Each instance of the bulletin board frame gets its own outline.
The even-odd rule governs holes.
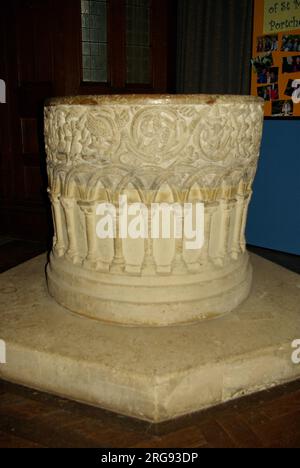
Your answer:
[[[300,120],[300,99],[295,99],[295,91],[300,97],[300,0],[294,0],[282,1],[278,0],[254,0],[254,6],[252,44],[251,94],[265,99],[265,119],[274,120]],[[299,4],[299,12],[294,10],[292,9]],[[288,29],[296,24],[298,28]]]

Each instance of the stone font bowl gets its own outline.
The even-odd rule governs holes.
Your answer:
[[[111,95],[107,96],[80,96],[50,99],[45,105],[45,135],[50,196],[52,205],[55,234],[47,274],[49,291],[58,303],[79,314],[99,320],[121,324],[159,326],[191,322],[218,316],[230,311],[240,304],[248,295],[251,284],[251,267],[245,245],[244,235],[252,184],[256,169],[261,140],[263,117],[263,100],[248,96],[182,95]],[[120,211],[119,200],[121,195],[127,197],[128,202],[139,202],[150,208],[152,203],[175,203],[182,208],[186,204],[204,204],[204,244],[200,249],[186,249],[187,238],[151,239],[151,218],[148,223],[149,237],[144,239],[120,238]],[[105,203],[115,206],[115,238],[100,239],[96,231],[99,220],[98,206]]]

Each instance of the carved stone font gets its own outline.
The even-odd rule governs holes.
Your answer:
[[[55,234],[47,274],[49,291],[58,303],[79,314],[100,320],[122,324],[159,326],[197,321],[218,316],[232,310],[246,298],[250,290],[252,273],[244,236],[252,183],[256,170],[261,140],[263,116],[263,103],[260,99],[248,96],[169,95],[85,96],[52,99],[45,105],[45,136],[50,196]],[[153,203],[204,204],[204,243],[200,249],[186,249],[186,238],[154,239],[150,235],[144,239],[120,238],[119,197],[125,195],[130,203],[140,202],[150,209]],[[97,205],[107,203],[115,207],[115,238],[100,238],[97,234]],[[151,220],[149,216],[148,230],[151,234]]]

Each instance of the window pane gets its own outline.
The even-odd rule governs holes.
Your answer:
[[[150,32],[150,0],[126,0],[126,45],[127,67],[127,84],[149,84],[151,81],[151,55]]]
[[[83,81],[102,82],[107,82],[107,0],[81,0],[81,7],[82,41],[82,59]]]

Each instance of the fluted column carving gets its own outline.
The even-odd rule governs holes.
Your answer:
[[[65,212],[66,224],[68,240],[68,246],[66,254],[68,258],[74,263],[81,263],[81,256],[80,258],[77,242],[77,234],[78,230],[76,225],[78,221],[76,218],[75,209],[77,207],[77,203],[75,199],[71,198],[61,197],[60,200]]]
[[[51,204],[54,232],[53,246],[53,250],[54,254],[60,257],[64,255],[65,251],[65,246],[63,232],[63,222],[61,216],[61,204],[59,199],[59,195],[53,194],[48,190],[49,197]]]
[[[114,256],[111,268],[111,271],[116,273],[120,273],[124,271],[125,267],[125,261],[123,253],[123,241],[121,237],[120,218],[121,211],[117,206],[115,212],[116,213],[114,221],[116,228],[116,236],[114,240]]]
[[[84,264],[87,268],[102,271],[109,271],[110,264],[108,262],[104,262],[100,257],[99,259],[99,253],[97,244],[96,223],[96,208],[97,204],[96,200],[91,202],[79,202],[78,204],[80,208],[84,214],[85,218],[86,235],[87,243],[87,254],[84,260]]]
[[[148,211],[147,232],[147,237],[145,240],[145,250],[142,270],[143,274],[154,275],[156,271],[156,268],[153,255],[153,240],[151,236],[152,230],[151,205],[147,207]]]

